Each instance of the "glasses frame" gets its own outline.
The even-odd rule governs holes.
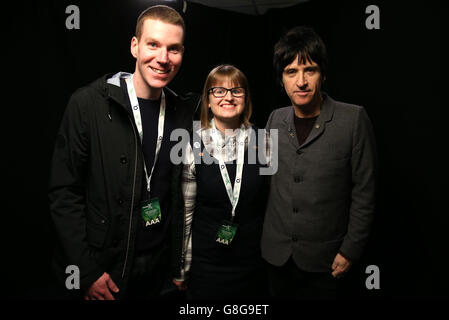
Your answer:
[[[212,94],[215,98],[223,98],[227,96],[228,91],[231,92],[231,96],[236,98],[240,98],[245,96],[246,94],[246,90],[244,87],[238,86],[239,87],[234,87],[229,89],[224,87],[211,87],[208,91],[209,95],[211,92]],[[214,92],[212,91],[217,88],[218,88],[226,90],[226,92],[224,95],[220,96],[216,96]],[[232,91],[232,90],[236,89],[239,88],[243,89],[243,95],[239,96],[235,96]]]

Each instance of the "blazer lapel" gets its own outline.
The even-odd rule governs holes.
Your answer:
[[[304,143],[299,147],[302,148],[306,146],[318,138],[324,132],[325,128],[327,122],[331,121],[334,111],[334,100],[324,93],[322,93],[324,101],[319,115],[309,135]]]
[[[288,137],[289,142],[293,145],[295,149],[299,149],[299,144],[296,135],[296,129],[294,123],[294,110],[293,106],[292,106],[284,119],[284,123],[287,129]]]

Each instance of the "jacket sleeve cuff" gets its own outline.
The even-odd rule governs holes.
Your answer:
[[[85,291],[97,280],[102,276],[105,271],[101,268],[98,266],[96,266],[90,270],[86,273],[83,274],[83,270],[80,268],[81,277],[80,282],[80,286],[81,290]]]
[[[340,250],[339,249],[339,254],[345,258],[346,259],[350,261],[354,260],[350,258],[350,257]]]
[[[363,250],[363,246],[359,244],[354,243],[347,239],[345,239],[342,244],[339,250],[339,252],[342,256],[351,261],[359,260]]]

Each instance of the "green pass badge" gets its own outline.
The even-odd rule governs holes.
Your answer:
[[[142,215],[144,222],[144,226],[146,227],[161,223],[161,213],[159,201],[157,198],[155,198],[144,202],[143,206],[142,207]]]
[[[237,227],[237,225],[228,223],[223,223],[218,230],[216,240],[216,242],[218,242],[225,245],[229,245],[232,241],[236,233]]]

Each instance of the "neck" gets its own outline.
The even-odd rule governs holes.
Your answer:
[[[214,117],[214,122],[217,129],[221,132],[226,135],[228,135],[232,134],[232,132],[240,127],[240,120],[237,118],[238,119],[221,120]]]
[[[133,83],[136,94],[138,98],[152,100],[157,100],[161,97],[162,88],[153,88],[148,85],[142,78],[139,72],[135,72],[133,75]]]
[[[314,100],[311,104],[307,105],[300,106],[294,105],[294,111],[296,116],[300,118],[312,118],[317,116],[320,114],[323,98],[322,100],[321,94],[315,102]]]

